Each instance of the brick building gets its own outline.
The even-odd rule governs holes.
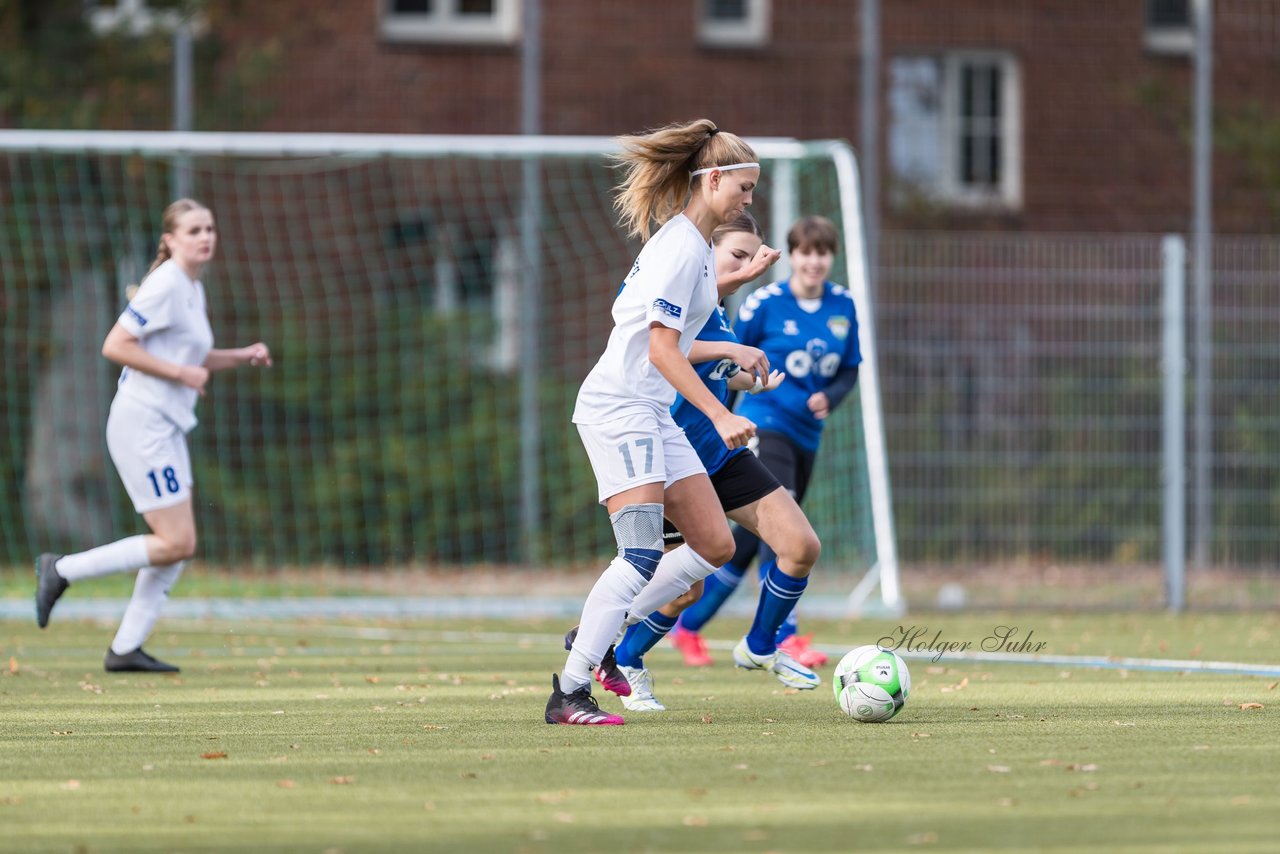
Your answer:
[[[888,227],[1093,232],[1153,232],[1187,228],[1190,204],[1191,31],[1186,0],[896,0],[881,4],[881,208]],[[859,139],[860,4],[854,0],[756,0],[642,3],[542,0],[542,129],[548,134],[616,134],[703,114],[743,134]],[[283,2],[244,7],[221,23],[229,41],[268,41],[276,47],[274,73],[260,94],[269,105],[261,130],[423,133],[517,133],[520,128],[520,0],[378,0],[307,3]],[[1266,0],[1222,0],[1215,4],[1215,97],[1220,129],[1215,171],[1215,226],[1222,232],[1256,233],[1273,230],[1280,190],[1265,185],[1267,155],[1249,135],[1250,117],[1274,115],[1280,106],[1280,13]]]

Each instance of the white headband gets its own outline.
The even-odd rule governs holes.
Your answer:
[[[759,168],[760,164],[756,162],[745,162],[728,165],[708,167],[691,172],[691,177],[716,171],[728,171],[749,168]]]

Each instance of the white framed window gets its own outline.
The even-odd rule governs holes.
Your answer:
[[[889,103],[888,152],[896,199],[901,204],[913,197],[964,206],[1018,208],[1022,200],[1021,159],[1021,99],[1018,63],[1011,55],[995,52],[959,51],[938,55],[903,56],[892,59],[889,68]]]
[[[755,47],[767,44],[769,32],[769,0],[700,0],[697,4],[697,30],[699,42],[704,45],[716,47]]]
[[[519,0],[379,0],[379,31],[384,40],[401,42],[483,44],[511,44],[519,37]]]
[[[203,17],[194,11],[195,5],[189,0],[92,0],[85,4],[87,20],[92,30],[99,35],[122,33],[134,36],[142,36],[157,32],[174,32],[185,18],[195,34],[200,34],[204,25]]]
[[[1194,48],[1194,36],[1192,10],[1192,0],[1145,0],[1144,19],[1144,46],[1152,53],[1167,55],[1190,55]]]

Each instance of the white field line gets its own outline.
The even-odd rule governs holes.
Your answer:
[[[551,644],[558,650],[563,644],[563,635],[516,632],[436,630],[305,623],[235,621],[209,621],[187,622],[167,621],[162,630],[180,632],[233,632],[237,634],[307,636],[390,642],[510,644],[522,647]],[[903,658],[937,663],[1008,664],[1161,672],[1280,677],[1280,666],[1254,663],[1110,656],[1059,655],[960,651],[943,653],[898,651]],[[721,651],[731,651],[736,642],[708,639],[707,647]],[[836,661],[847,650],[829,645],[816,645]]]

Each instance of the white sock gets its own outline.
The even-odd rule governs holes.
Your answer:
[[[638,622],[690,589],[694,583],[714,573],[717,569],[685,544],[663,555],[653,578],[640,594],[636,596],[631,606],[628,622]]]
[[[138,649],[150,634],[172,586],[177,580],[185,565],[185,561],[159,567],[146,567],[138,571],[134,590],[117,633],[111,644],[111,650],[120,655]]]
[[[616,557],[601,575],[586,599],[577,635],[560,678],[561,690],[568,693],[590,684],[594,667],[598,665],[617,635],[628,608],[646,583],[645,578],[628,562],[621,557]]]
[[[145,535],[136,535],[85,551],[60,558],[55,565],[56,572],[69,582],[116,573],[136,570],[149,564]]]

